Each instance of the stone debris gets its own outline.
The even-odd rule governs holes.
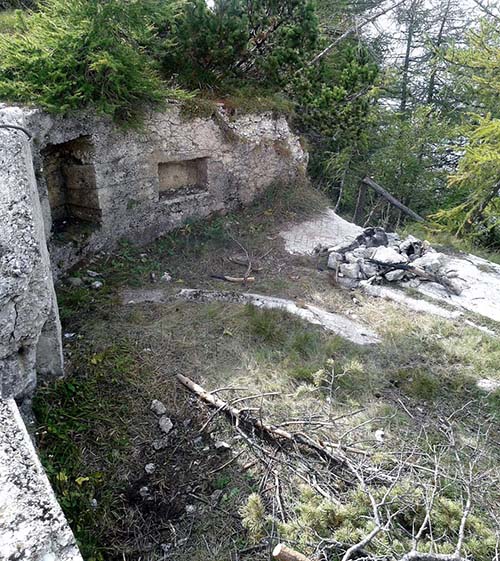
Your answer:
[[[317,254],[328,254],[327,267],[335,272],[335,278],[340,285],[349,288],[355,288],[363,281],[367,281],[371,284],[375,282],[379,283],[384,280],[390,283],[415,282],[430,281],[442,285],[449,293],[459,295],[464,287],[457,271],[449,268],[446,256],[435,251],[427,241],[423,241],[411,235],[401,241],[396,234],[388,234],[381,228],[365,228],[353,241],[341,243],[329,248],[319,245],[314,249]]]
[[[168,416],[164,415],[159,419],[158,424],[161,430],[166,434],[170,433],[173,427],[173,424],[171,420]]]
[[[167,411],[167,409],[164,404],[160,401],[156,399],[154,399],[151,404],[150,408],[153,412],[159,416],[164,415]]]
[[[482,390],[486,392],[494,392],[498,390],[500,390],[500,382],[499,380],[495,380],[488,378],[482,378],[477,381],[477,387],[481,390]]]
[[[401,241],[397,234],[386,232],[388,242],[387,247],[396,248],[399,253],[407,256],[411,265],[421,257],[426,256],[426,261],[416,263],[425,264],[431,275],[437,260],[442,263],[441,271],[446,271],[451,290],[442,284],[419,277],[407,278],[412,276],[406,273],[402,279],[389,281],[383,286],[376,286],[374,282],[383,282],[384,277],[368,280],[377,277],[378,266],[368,260],[372,257],[368,252],[372,249],[365,246],[367,254],[361,254],[359,241],[348,250],[357,258],[363,257],[360,267],[362,279],[342,277],[337,274],[335,278],[339,286],[349,288],[359,288],[371,295],[378,296],[382,294],[374,294],[381,291],[384,298],[394,300],[419,312],[434,314],[444,317],[450,317],[449,310],[421,299],[412,298],[400,288],[410,288],[416,290],[427,298],[442,302],[457,309],[453,314],[459,315],[466,310],[500,323],[500,265],[471,254],[450,255],[433,251],[428,243],[411,235]],[[285,248],[290,254],[309,255],[325,251],[329,256],[329,268],[335,271],[338,264],[348,262],[343,253],[338,251],[354,242],[359,235],[363,234],[363,228],[345,220],[338,216],[331,209],[325,212],[318,213],[317,217],[290,226],[279,234],[285,241]]]

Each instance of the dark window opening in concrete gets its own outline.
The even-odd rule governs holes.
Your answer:
[[[92,229],[101,224],[101,213],[96,186],[95,170],[92,162],[94,150],[89,137],[80,137],[71,141],[54,145],[50,145],[42,151],[43,163],[43,170],[47,185],[49,201],[52,215],[52,232],[57,233],[75,229],[79,230]]]
[[[179,194],[188,194],[194,192],[203,191],[207,189],[207,157],[195,159],[158,163],[159,193],[160,199]]]

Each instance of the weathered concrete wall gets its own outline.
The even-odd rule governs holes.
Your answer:
[[[284,118],[266,114],[230,117],[219,107],[211,117],[186,118],[176,104],[161,113],[149,113],[141,130],[124,130],[105,118],[86,113],[65,117],[55,117],[37,109],[0,106],[0,123],[21,124],[34,136],[30,143],[22,132],[11,129],[0,130],[0,397],[29,395],[36,385],[36,373],[62,375],[61,333],[50,269],[56,277],[87,256],[111,248],[123,237],[138,243],[148,242],[190,219],[199,218],[248,204],[274,182],[304,181],[307,156]]]
[[[22,420],[14,399],[0,400],[0,559],[7,561],[19,560],[32,561],[83,561],[72,533],[50,486]]]
[[[210,117],[186,119],[177,105],[171,105],[165,112],[148,114],[141,130],[124,130],[105,118],[83,113],[70,117],[54,117],[37,110],[25,111],[26,126],[34,134],[33,149],[34,161],[53,269],[56,277],[87,255],[110,248],[122,237],[138,243],[145,243],[193,218],[201,218],[249,203],[272,183],[304,180],[307,156],[283,117],[273,117],[270,113],[229,117],[221,107]],[[67,221],[61,220],[61,210],[64,206],[69,216]]]
[[[30,145],[24,133],[11,129],[0,129],[0,398],[13,396],[20,398],[30,394],[34,390],[37,372],[44,375],[61,375],[63,370],[60,326],[44,230],[44,223],[33,169]],[[23,124],[23,115],[20,110],[0,108],[0,122]]]

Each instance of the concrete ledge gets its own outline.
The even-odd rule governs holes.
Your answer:
[[[0,560],[47,561],[83,561],[76,544],[75,540],[39,460],[14,399],[0,400]]]

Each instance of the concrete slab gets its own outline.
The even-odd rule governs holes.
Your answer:
[[[57,501],[14,400],[10,399],[0,400],[0,560],[47,561],[83,561],[76,544],[73,534]]]
[[[362,228],[345,220],[336,214],[331,208],[319,214],[316,218],[292,226],[280,232],[280,236],[285,240],[285,247],[288,252],[292,254],[311,254],[316,246],[320,245],[330,247],[346,242],[352,242],[363,230]]]

